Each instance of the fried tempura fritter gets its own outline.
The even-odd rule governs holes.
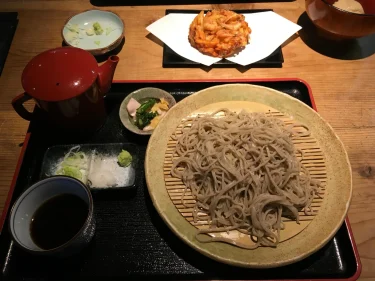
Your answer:
[[[251,30],[246,21],[244,16],[228,10],[214,10],[207,12],[206,17],[202,10],[195,18],[191,24],[189,30],[189,41],[191,45],[203,53],[215,57],[221,57],[223,58],[228,57],[236,52],[240,48],[245,47],[248,43]]]

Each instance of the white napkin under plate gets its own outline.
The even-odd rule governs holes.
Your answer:
[[[243,14],[248,24],[252,31],[250,35],[250,43],[240,52],[236,55],[226,58],[228,60],[234,63],[245,66],[266,58],[270,55],[283,43],[294,34],[302,28],[300,26],[271,11],[266,12],[261,12],[257,13]],[[209,66],[223,59],[217,58],[202,54],[196,49],[191,46],[188,40],[189,27],[193,20],[198,14],[177,14],[171,13],[148,26],[146,29],[161,40],[175,52],[186,59]]]

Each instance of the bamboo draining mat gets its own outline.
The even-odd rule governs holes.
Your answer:
[[[314,215],[306,215],[303,210],[299,211],[300,222],[298,225],[295,220],[283,217],[285,228],[280,233],[280,242],[287,240],[298,234],[307,227],[309,223],[313,220],[319,209],[324,199],[325,189],[327,178],[326,166],[323,153],[314,137],[310,136],[293,136],[292,139],[296,149],[302,151],[303,155],[302,163],[309,172],[312,179],[319,180],[322,184],[321,192],[315,196],[311,206]],[[175,132],[169,139],[163,167],[165,184],[168,193],[171,200],[182,216],[194,226],[201,229],[208,228],[208,221],[194,221],[192,213],[193,208],[196,201],[192,194],[190,189],[186,190],[184,201],[186,206],[183,205],[181,200],[185,187],[181,180],[172,176],[171,172],[173,157],[179,157],[175,152],[177,139],[182,133],[181,131],[184,123],[186,127],[186,119],[177,127]],[[213,233],[209,234],[214,237],[219,237],[228,238],[232,240],[235,245],[243,244],[247,246],[255,245],[254,243],[248,236],[237,231],[228,231],[230,232]],[[293,125],[293,131],[302,133],[307,131],[305,127],[295,122],[292,118],[272,109],[267,114],[281,120],[287,125]],[[199,116],[202,114],[192,114],[189,118]],[[296,155],[300,160],[302,156],[300,153]]]

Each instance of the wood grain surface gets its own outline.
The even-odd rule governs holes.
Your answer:
[[[375,36],[371,36],[345,44],[327,42],[317,34],[306,17],[304,0],[297,0],[293,2],[281,3],[270,3],[180,6],[124,7],[111,7],[106,9],[117,12],[125,22],[125,33],[126,41],[119,55],[121,60],[117,68],[114,78],[123,80],[152,79],[173,79],[266,78],[300,78],[306,80],[311,86],[319,112],[332,126],[342,140],[349,154],[353,172],[353,183],[354,191],[349,216],[363,265],[361,280],[375,280],[375,152],[373,148],[375,141],[375,88],[373,84],[375,69]],[[146,31],[145,27],[163,16],[166,8],[188,8],[200,9],[217,7],[235,9],[270,8],[293,22],[297,22],[304,27],[300,33],[288,40],[283,46],[285,62],[281,69],[247,69],[243,68],[225,69],[209,69],[205,68],[189,69],[163,69],[161,65],[162,59],[162,49],[161,42]],[[6,63],[5,68],[0,78],[0,210],[2,210],[5,202],[20,150],[20,146],[24,139],[28,124],[14,112],[10,104],[12,98],[22,92],[20,77],[23,69],[30,59],[44,50],[61,46],[62,40],[60,33],[62,25],[69,16],[92,7],[87,0],[68,1],[2,0],[0,4],[0,11],[17,11],[19,15],[19,24]]]

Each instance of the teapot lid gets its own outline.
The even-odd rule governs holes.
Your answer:
[[[43,52],[32,59],[25,68],[22,74],[22,85],[25,91],[34,98],[45,101],[59,101],[69,99],[77,96],[83,93],[91,87],[95,81],[98,75],[98,65],[93,55],[86,51],[78,48],[70,47],[61,47]]]

